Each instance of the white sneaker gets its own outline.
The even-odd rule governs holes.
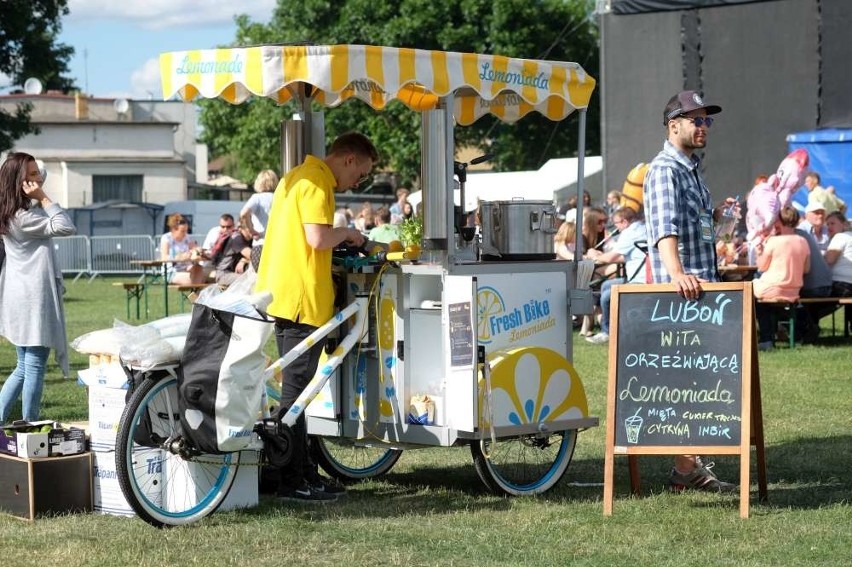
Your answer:
[[[586,337],[586,341],[587,341],[593,344],[604,344],[608,343],[609,337],[608,333],[600,332],[590,337]]]

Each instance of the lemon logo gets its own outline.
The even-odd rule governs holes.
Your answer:
[[[496,427],[582,418],[588,415],[588,405],[584,387],[576,370],[562,355],[550,349],[539,347],[523,347],[519,348],[498,350],[487,355],[491,366],[491,392],[489,393],[484,377],[480,374],[478,385],[479,413],[482,427],[488,426],[488,419],[492,416]]]
[[[492,287],[488,286],[480,287],[477,294],[478,336],[478,342],[485,344],[490,343],[492,338],[491,334],[490,317],[501,314],[505,311],[505,305],[499,292]]]

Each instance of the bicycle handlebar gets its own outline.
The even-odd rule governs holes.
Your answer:
[[[374,265],[392,262],[411,261],[415,261],[419,259],[420,254],[408,251],[389,252],[381,251],[371,254],[362,249],[357,251],[364,255],[351,254],[344,257],[333,257],[333,262],[346,268],[360,268],[369,265]]]

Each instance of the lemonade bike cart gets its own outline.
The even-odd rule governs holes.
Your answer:
[[[578,432],[599,423],[589,415],[583,384],[572,365],[571,314],[587,310],[591,296],[576,289],[577,263],[553,261],[552,244],[555,210],[550,203],[506,202],[490,211],[484,224],[494,237],[487,262],[469,231],[460,226],[453,199],[454,175],[462,165],[454,161],[453,126],[469,124],[488,113],[510,123],[535,110],[556,121],[579,111],[578,197],[582,193],[585,113],[596,81],[575,63],[515,59],[497,56],[353,45],[330,46],[268,46],[167,53],[160,56],[164,96],[186,99],[219,97],[237,105],[252,96],[268,97],[280,104],[294,99],[302,108],[299,119],[284,124],[284,169],[300,163],[305,153],[324,155],[323,113],[311,112],[311,104],[332,107],[357,98],[379,111],[394,98],[421,114],[423,249],[418,262],[400,254],[398,264],[356,260],[344,264],[342,287],[347,307],[317,333],[329,335],[335,348],[284,422],[290,424],[304,410],[317,462],[330,474],[343,480],[373,477],[391,469],[404,450],[420,447],[469,446],[478,475],[493,492],[515,495],[538,494],[556,485],[571,462]],[[213,512],[226,495],[240,461],[240,452],[201,456],[183,441],[177,414],[177,376],[166,371],[135,392],[120,425],[117,465],[124,494],[140,516],[157,525],[187,524]],[[163,423],[156,447],[136,447],[133,435],[145,416],[158,415]],[[190,484],[167,478],[177,466],[192,467]],[[287,363],[291,356],[276,362],[267,374]]]

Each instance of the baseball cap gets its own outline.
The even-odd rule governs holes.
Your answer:
[[[721,107],[717,105],[706,105],[698,92],[691,90],[687,90],[679,93],[671,98],[667,104],[664,111],[664,126],[670,120],[678,116],[695,110],[704,109],[708,115],[716,114],[722,111]]]
[[[814,212],[818,210],[822,210],[825,211],[825,206],[817,201],[810,200],[807,205],[805,209],[805,213]]]

